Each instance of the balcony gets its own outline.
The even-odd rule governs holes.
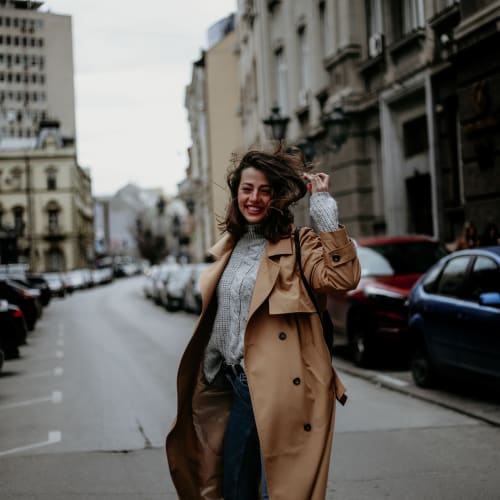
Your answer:
[[[61,225],[53,223],[48,225],[45,229],[44,234],[44,239],[48,241],[60,241],[66,238],[66,233],[63,229]]]

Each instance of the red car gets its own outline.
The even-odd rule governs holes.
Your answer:
[[[439,241],[428,236],[408,235],[396,237],[373,237],[357,240],[357,249],[362,271],[361,279],[356,289],[347,293],[329,294],[327,305],[334,327],[334,341],[336,345],[347,343],[351,349],[354,362],[361,366],[368,365],[374,353],[385,347],[407,348],[408,314],[407,299],[411,289],[420,276],[442,257],[448,253],[445,246]]]

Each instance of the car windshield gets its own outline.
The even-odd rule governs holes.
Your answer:
[[[386,276],[397,275],[420,274],[424,273],[436,262],[447,253],[445,247],[440,243],[429,241],[414,241],[412,242],[400,242],[358,247],[358,255],[362,269],[362,276]]]

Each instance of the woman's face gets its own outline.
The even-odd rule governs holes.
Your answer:
[[[272,198],[272,190],[266,175],[261,171],[252,167],[249,167],[242,170],[240,183],[238,189],[237,201],[240,212],[249,224],[254,224],[261,223],[267,216]]]

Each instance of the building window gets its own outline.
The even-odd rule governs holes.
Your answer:
[[[367,5],[368,37],[385,32],[384,31],[383,26],[383,21],[382,4],[381,0],[367,0]]]
[[[407,34],[425,25],[423,2],[422,0],[403,0],[402,11],[402,33]]]
[[[59,210],[55,209],[50,209],[48,212],[48,224],[49,232],[54,232],[58,231],[59,227]]]
[[[46,264],[47,271],[54,272],[61,271],[65,271],[65,261],[63,252],[58,248],[51,248],[46,255],[46,259],[47,266]]]
[[[10,179],[12,189],[16,190],[20,190],[21,188],[22,171],[20,167],[14,167],[11,171],[11,181]],[[15,129],[13,128],[12,127],[10,131],[11,137],[15,137]]]
[[[299,105],[306,105],[306,93],[310,87],[310,72],[308,67],[309,53],[306,30],[305,26],[302,26],[298,32],[299,63],[299,72],[300,70],[299,78],[300,86]]]
[[[24,208],[19,206],[17,206],[13,208],[14,226],[14,228],[16,232],[19,236],[23,236],[24,235],[24,231],[25,225],[23,218],[24,212]]]
[[[321,49],[321,55],[323,59],[326,55],[327,49],[327,37],[328,29],[327,10],[327,6],[326,1],[321,1],[318,6],[319,18],[320,39]]]
[[[406,122],[403,125],[404,151],[406,159],[425,152],[428,150],[428,136],[426,115],[422,115],[422,116]]]
[[[56,171],[54,170],[49,170],[47,173],[47,190],[56,190],[57,188],[57,178]]]
[[[276,99],[278,106],[279,104],[281,114],[284,115],[288,113],[288,104],[287,81],[287,70],[284,51],[282,47],[275,52],[276,90],[275,88],[276,95]]]

